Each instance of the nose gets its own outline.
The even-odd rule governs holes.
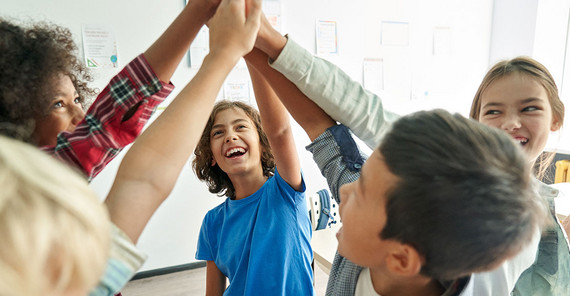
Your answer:
[[[74,105],[70,106],[70,112],[69,110],[71,117],[71,124],[73,127],[73,129],[77,126],[80,121],[85,117],[85,112],[81,106],[79,105]]]
[[[514,131],[520,128],[521,127],[521,123],[520,118],[518,114],[510,113],[505,116],[503,121],[501,124],[501,129],[502,129],[509,132],[510,131]]]
[[[229,142],[233,141],[237,140],[237,136],[236,134],[232,132],[228,132],[226,135],[226,136],[225,142],[227,143],[231,143]]]

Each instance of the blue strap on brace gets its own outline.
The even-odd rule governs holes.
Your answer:
[[[321,209],[317,224],[315,230],[325,229],[326,227],[336,223],[336,221],[331,213],[331,201],[329,193],[326,189],[322,189],[317,192],[320,199]]]

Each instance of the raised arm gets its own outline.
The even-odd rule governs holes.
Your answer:
[[[271,62],[271,66],[280,72],[290,80],[305,94],[335,120],[347,125],[356,135],[368,144],[371,148],[375,148],[379,143],[383,134],[389,123],[399,116],[384,109],[381,98],[366,90],[359,82],[355,81],[337,66],[323,59],[316,57],[290,39],[283,36],[278,32],[262,16],[262,26],[255,45],[267,54]]]
[[[300,165],[295,143],[289,120],[289,114],[269,84],[256,69],[248,65],[248,69],[250,74],[257,104],[261,115],[261,125],[266,134],[274,156],[276,166],[282,178],[292,187],[296,190],[302,190],[302,179],[300,171]]]
[[[277,94],[282,103],[293,117],[305,131],[312,141],[326,130],[327,128],[337,123],[318,106],[301,92],[295,85],[279,72],[269,66],[267,62],[268,56],[256,47],[253,51],[244,57],[249,67],[254,67],[258,72],[263,74],[263,76]]]
[[[189,0],[185,8],[158,39],[143,53],[145,57],[160,80],[165,82],[169,82],[179,63],[186,53],[190,45],[195,38],[201,28],[214,14],[221,0]]]
[[[251,50],[259,27],[261,0],[227,0],[223,0],[218,10],[210,22],[210,52],[206,57],[199,71],[162,114],[138,139],[126,155],[119,169],[117,176],[106,201],[112,221],[127,234],[132,241],[136,242],[149,219],[158,207],[170,193],[182,169],[193,150],[203,130],[218,92],[224,80],[239,58]],[[249,15],[244,15],[247,1]]]

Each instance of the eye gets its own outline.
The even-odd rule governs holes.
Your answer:
[[[500,114],[500,111],[498,110],[489,110],[487,111],[486,111],[484,115],[495,115]]]
[[[220,130],[216,130],[212,132],[211,136],[214,137],[215,137],[222,134],[222,131]]]
[[[52,105],[53,110],[54,109],[58,109],[64,107],[63,101],[58,101],[56,102]]]
[[[522,112],[527,112],[540,110],[541,109],[535,106],[528,106],[524,108],[523,107]]]
[[[82,105],[82,101],[81,97],[78,97],[74,99],[74,103],[77,104],[78,104]]]
[[[239,129],[247,128],[247,126],[245,125],[238,125],[236,129],[240,130]]]

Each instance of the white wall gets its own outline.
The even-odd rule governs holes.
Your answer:
[[[412,0],[393,1],[389,0],[282,0],[283,33],[287,33],[305,48],[315,51],[315,20],[334,20],[338,22],[339,55],[328,57],[358,81],[362,81],[362,63],[364,58],[383,58],[386,73],[401,77],[409,77],[409,89],[387,89],[381,92],[388,107],[401,113],[408,113],[416,110],[440,107],[467,114],[473,94],[488,67],[493,1],[489,0],[478,1],[436,0],[432,1]],[[148,47],[160,34],[183,7],[184,0],[141,1],[33,0],[0,0],[1,17],[47,19],[70,28],[80,44],[80,30],[82,24],[101,23],[113,25],[116,31],[119,49],[119,60],[121,67]],[[149,258],[142,270],[148,270],[193,262],[199,228],[205,212],[224,200],[209,194],[205,186],[195,178],[189,166],[184,170],[172,194],[152,218],[142,235],[138,246],[149,254]],[[312,161],[310,156],[303,148],[308,142],[306,135],[295,125],[296,138],[309,193],[325,187],[325,183]],[[386,46],[380,44],[381,21],[408,21],[410,29],[409,46]],[[121,154],[92,183],[92,188],[103,198],[107,194],[123,154]],[[433,56],[433,33],[435,27],[449,27],[451,54],[442,56]],[[183,61],[172,81],[179,89],[196,73]],[[103,87],[116,71],[100,71],[94,86]]]
[[[570,76],[568,72],[570,68],[570,62],[567,58],[570,0],[494,0],[492,33],[489,64],[491,65],[503,59],[507,59],[522,55],[532,57],[547,67],[551,73],[560,91],[560,97],[566,107],[565,123],[569,123],[568,107],[570,103]],[[570,129],[564,127],[558,132],[552,133],[546,146],[546,150],[564,153],[570,153]]]

